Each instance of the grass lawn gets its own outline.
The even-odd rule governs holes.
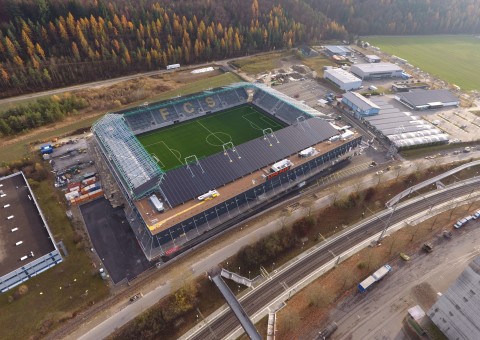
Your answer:
[[[249,74],[257,74],[263,72],[269,71],[278,67],[277,63],[279,59],[291,55],[291,52],[273,52],[275,53],[270,53],[253,56],[252,57],[235,60],[231,63],[236,67],[242,69],[240,70]]]
[[[242,106],[201,118],[138,136],[139,140],[149,153],[155,156],[162,170],[168,170],[183,165],[185,157],[195,155],[200,159],[223,150],[222,145],[229,142],[238,145],[263,135],[263,129],[270,128],[275,131],[284,127],[274,120],[250,106]]]
[[[64,258],[64,262],[25,282],[29,289],[26,295],[12,302],[8,302],[8,297],[14,293],[15,288],[0,295],[0,339],[28,339],[34,336],[40,337],[41,330],[55,327],[60,320],[71,318],[73,314],[86,306],[105,298],[108,293],[108,288],[98,274],[93,275],[93,269],[83,247],[79,250],[73,241],[74,231],[65,213],[65,207],[59,203],[61,199],[57,193],[52,191],[52,181],[44,181],[40,183],[31,183],[34,192],[45,215],[56,241],[62,240],[70,255]]]
[[[319,77],[323,77],[323,75],[324,69],[323,71],[324,66],[333,66],[337,65],[335,63],[324,56],[316,56],[318,57],[308,58],[303,58],[302,60],[303,64],[307,65],[308,66],[317,72],[317,76]]]
[[[408,62],[421,69],[444,80],[457,85],[466,90],[480,89],[480,79],[478,71],[480,68],[480,39],[470,36],[411,36],[407,37],[370,37],[365,39],[370,43],[381,48],[385,52],[408,60]]]

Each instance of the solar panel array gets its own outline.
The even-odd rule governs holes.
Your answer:
[[[161,185],[162,190],[171,205],[176,206],[199,196],[213,189],[218,188],[239,178],[250,174],[268,165],[276,162],[338,134],[336,130],[326,121],[315,118],[311,118],[297,125],[292,125],[275,132],[276,139],[270,136],[266,141],[263,136],[235,147],[235,152],[229,150],[226,156],[223,151],[200,160],[200,166],[194,163],[167,172]]]

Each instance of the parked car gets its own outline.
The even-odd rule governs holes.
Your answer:
[[[403,260],[408,261],[410,260],[410,257],[406,254],[402,252],[401,254],[400,252],[400,256]]]
[[[141,298],[142,296],[143,298],[143,294],[140,292],[136,294],[130,298],[130,302],[133,302]]]
[[[480,216],[480,210],[476,212],[472,215],[472,216],[474,220],[478,219]]]
[[[459,229],[460,228],[468,222],[469,221],[465,218],[464,218],[460,220],[455,223],[454,226],[455,229]]]
[[[430,243],[424,243],[423,247],[421,248],[425,251],[429,253],[433,251],[433,245]]]
[[[442,235],[446,238],[451,238],[452,236],[452,232],[445,230],[444,229]]]

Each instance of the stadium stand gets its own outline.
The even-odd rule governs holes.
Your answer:
[[[255,102],[256,105],[260,106],[260,107],[268,112],[271,112],[274,107],[278,104],[279,100],[279,99],[267,93],[266,93],[256,101]]]
[[[246,101],[248,99],[248,95],[245,90],[244,88],[239,88],[235,89],[236,94],[237,94],[241,101]]]
[[[159,127],[168,125],[170,123],[174,122],[175,120],[179,120],[179,117],[175,110],[173,106],[165,106],[158,109],[152,109],[151,111],[154,118]]]
[[[238,105],[242,103],[241,99],[238,96],[235,90],[233,89],[234,90],[229,90],[219,93],[218,95],[224,107],[229,107]]]
[[[143,112],[133,115],[125,116],[125,119],[127,123],[133,131],[143,131],[153,127],[151,126],[156,124],[154,120],[150,111],[145,111],[147,112]]]
[[[222,108],[221,104],[218,98],[218,97],[213,94],[208,94],[199,101],[201,105],[203,110],[206,112],[213,112],[217,111]]]
[[[289,124],[292,124],[296,122],[298,117],[303,116],[307,118],[305,114],[300,110],[286,103],[283,103],[276,111],[276,117]]]

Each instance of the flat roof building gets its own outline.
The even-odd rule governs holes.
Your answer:
[[[363,81],[351,73],[347,71],[340,68],[332,68],[324,71],[324,78],[329,80],[336,84],[339,88],[345,91],[349,91],[351,90],[360,88]]]
[[[403,112],[399,109],[394,107],[384,100],[385,97],[372,97],[370,100],[380,108],[379,115],[363,117],[364,122],[372,128],[388,138],[393,145],[399,149],[413,147],[419,145],[429,145],[447,143],[449,140],[449,135],[419,117],[414,116],[411,112]]]
[[[394,64],[390,63],[382,62],[377,63],[355,64],[350,69],[350,71],[361,79],[376,79],[385,78],[402,77],[403,70],[398,66]]]
[[[358,93],[352,92],[348,92],[343,95],[342,102],[345,105],[350,109],[352,114],[357,118],[368,116],[377,115],[381,108],[367,98],[362,95]]]
[[[365,57],[369,63],[379,63],[381,62],[381,58],[376,55],[365,55]]]
[[[428,314],[433,323],[439,328],[448,339],[468,340],[473,339],[480,339],[480,256],[476,256],[455,282],[437,301],[428,312]]]
[[[458,98],[449,91],[444,89],[432,90],[424,90],[420,89],[404,93],[400,93],[394,98],[409,108],[415,110],[422,110],[453,106],[458,106],[460,102]]]
[[[353,52],[348,46],[334,45],[329,45],[325,46],[325,51],[328,55],[332,56],[337,55],[345,57],[354,55],[353,54]]]
[[[0,291],[4,292],[18,285],[57,264],[62,262],[62,258],[53,239],[52,235],[27,181],[22,172],[20,172],[0,178]]]

